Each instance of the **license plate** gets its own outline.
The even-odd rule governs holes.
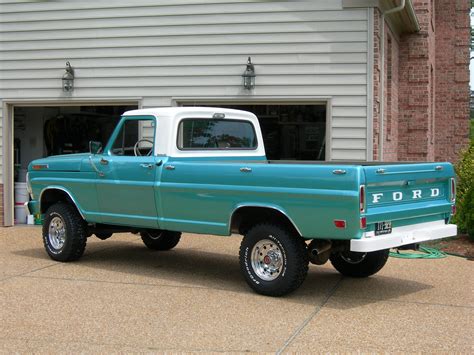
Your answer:
[[[379,222],[375,224],[375,234],[376,236],[380,235],[384,235],[392,233],[392,222]]]

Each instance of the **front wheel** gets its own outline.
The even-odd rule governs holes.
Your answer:
[[[331,263],[337,271],[346,276],[361,278],[370,276],[381,270],[387,262],[389,255],[389,249],[364,253],[347,251],[335,253],[330,256]]]
[[[244,237],[241,244],[239,254],[241,271],[246,281],[253,290],[261,294],[271,296],[282,296],[290,293],[295,290],[302,284],[306,277],[308,270],[308,258],[306,245],[303,239],[296,235],[277,225],[264,223],[252,227]]]
[[[49,256],[54,260],[63,262],[77,260],[83,255],[86,245],[88,234],[87,225],[74,207],[61,201],[49,207],[45,216],[42,233],[44,246]]]
[[[162,251],[169,250],[175,247],[179,242],[181,237],[181,233],[177,232],[158,230],[151,230],[149,231],[144,231],[140,233],[143,243],[149,248],[153,250],[158,250]]]

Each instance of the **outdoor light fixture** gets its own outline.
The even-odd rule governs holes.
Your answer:
[[[62,80],[62,87],[64,92],[72,92],[74,88],[74,70],[71,66],[69,60],[67,63],[66,61],[66,66],[65,71],[67,72],[63,75]]]
[[[246,64],[246,69],[242,75],[244,88],[248,90],[251,90],[255,88],[255,77],[256,79],[255,69],[253,64],[251,61],[251,57],[248,57],[247,66]]]

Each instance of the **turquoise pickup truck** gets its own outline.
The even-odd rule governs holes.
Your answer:
[[[449,222],[455,211],[455,181],[453,167],[448,163],[402,163],[270,161],[266,159],[261,130],[256,116],[248,112],[220,108],[177,107],[136,110],[125,112],[105,148],[96,142],[90,142],[90,153],[56,156],[35,160],[29,165],[27,182],[31,200],[27,205],[30,213],[44,215],[43,238],[45,249],[52,259],[64,262],[79,259],[85,251],[87,238],[93,235],[104,240],[119,232],[139,233],[145,245],[153,250],[170,250],[178,244],[182,232],[228,236],[241,233],[240,265],[245,281],[258,293],[275,296],[288,294],[299,287],[307,275],[309,261],[320,266],[329,260],[340,273],[354,277],[365,277],[375,274],[385,265],[391,248],[457,235],[457,227]]]

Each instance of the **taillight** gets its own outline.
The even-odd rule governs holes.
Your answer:
[[[361,219],[360,217],[360,228],[362,229],[366,229],[367,227],[367,221],[366,217],[362,217]]]
[[[364,213],[366,208],[366,200],[365,189],[365,185],[360,185],[359,192],[359,203],[360,213]]]
[[[456,199],[456,183],[455,178],[451,178],[451,193],[450,195],[452,204],[453,203],[455,203]]]

